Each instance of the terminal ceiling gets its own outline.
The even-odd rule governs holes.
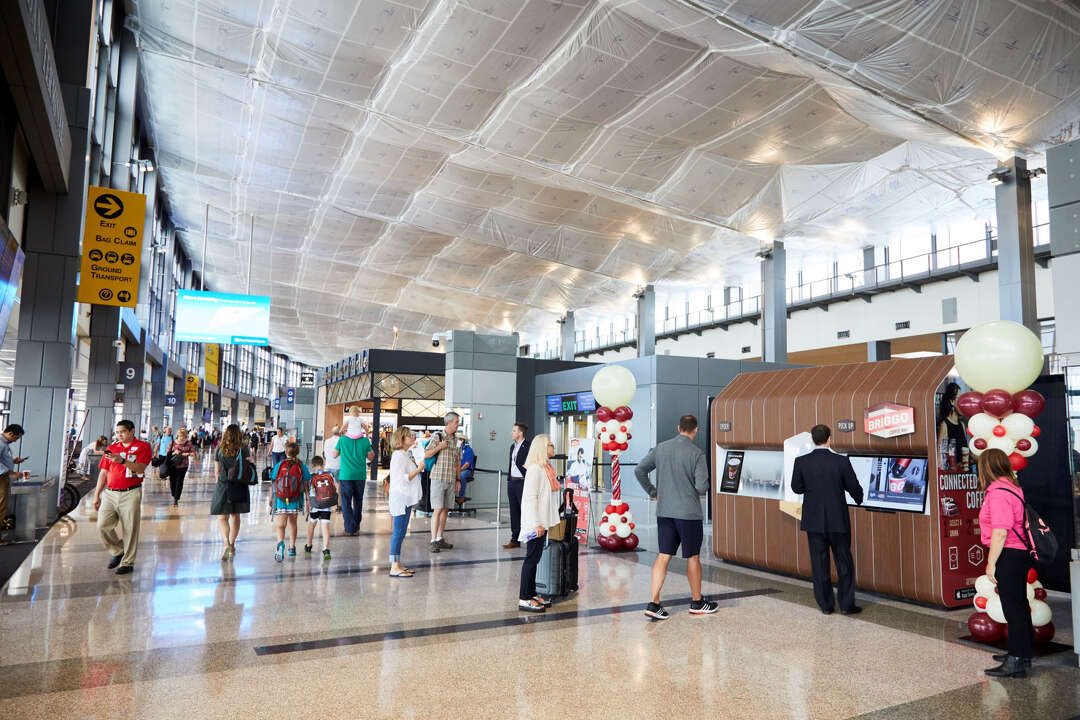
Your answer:
[[[955,215],[992,212],[993,195],[985,177],[1000,155],[1033,155],[1080,134],[1080,8],[1066,0],[361,0],[137,0],[129,24],[139,40],[144,109],[170,207],[186,250],[200,263],[205,204],[210,204],[207,282],[217,291],[246,291],[250,216],[255,216],[252,292],[272,295],[271,343],[300,360],[321,365],[363,348],[388,347],[400,327],[399,348],[430,348],[431,333],[452,328],[532,332],[548,328],[565,309],[627,309],[632,292],[645,281],[687,287],[737,283],[755,272],[754,254],[763,242],[785,238],[790,263],[876,242],[897,227]]]

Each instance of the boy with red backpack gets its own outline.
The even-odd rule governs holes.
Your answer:
[[[285,539],[285,530],[288,525],[290,542],[288,552],[289,557],[296,557],[297,517],[304,509],[304,497],[310,485],[311,475],[307,467],[298,459],[299,447],[296,442],[288,442],[285,449],[285,458],[276,464],[271,472],[272,482],[272,491],[270,495],[271,512],[274,519],[278,543],[275,552],[275,561],[282,562],[286,554]]]
[[[331,557],[329,546],[331,531],[332,508],[338,504],[338,491],[333,475],[324,468],[324,461],[322,457],[315,455],[310,462],[311,472],[307,542],[305,546],[305,554],[312,553],[315,529],[317,525],[321,525],[323,542],[323,561],[329,561]]]

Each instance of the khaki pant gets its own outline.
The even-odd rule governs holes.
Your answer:
[[[122,555],[121,566],[132,566],[135,561],[139,536],[142,488],[124,491],[117,491],[106,488],[102,491],[100,508],[98,512],[97,526],[106,549],[111,556]],[[123,534],[122,539],[115,533],[118,524]]]

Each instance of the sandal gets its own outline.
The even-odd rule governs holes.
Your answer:
[[[532,600],[519,600],[519,610],[536,613],[544,613],[546,610],[545,606],[534,599]]]
[[[535,596],[533,599],[542,605],[546,608],[551,607],[552,603],[551,599],[546,599],[540,596]]]
[[[393,578],[409,578],[414,577],[414,573],[409,570],[403,570],[397,573],[392,572],[388,575]]]

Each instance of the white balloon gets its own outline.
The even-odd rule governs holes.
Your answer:
[[[614,442],[619,443],[627,443],[627,433],[620,431],[615,431],[615,438]]]
[[[593,378],[591,389],[597,404],[614,409],[618,407],[630,404],[636,391],[636,381],[632,373],[624,367],[617,365],[607,365],[599,370]]]
[[[990,617],[997,622],[1002,623],[1006,623],[1001,604],[999,595],[995,593],[988,596],[988,600],[986,610],[985,610]]]
[[[1034,423],[1032,419],[1020,413],[1015,413],[1003,418],[1000,424],[1005,427],[1008,437],[1012,438],[1014,441],[1031,436],[1034,429]]]
[[[1018,449],[1015,451],[1024,457],[1030,457],[1034,455],[1038,450],[1038,444],[1035,438],[1031,437],[1026,438],[1021,439],[1027,439],[1031,444],[1030,448],[1026,451],[1022,451]]]
[[[1021,324],[1010,321],[994,321],[975,326],[966,332],[958,342],[955,353],[957,370],[961,378],[975,391],[984,392],[993,389],[1003,389],[1010,393],[1016,393],[1029,387],[1041,373],[1043,364],[1042,340]]]
[[[984,574],[977,578],[974,585],[977,594],[988,596],[994,594],[994,584],[987,575]]]
[[[985,437],[992,436],[993,429],[999,424],[999,420],[990,414],[982,412],[975,415],[968,421],[968,428],[974,437]]]
[[[621,515],[617,513],[609,513],[608,516],[608,522],[604,525],[613,525],[618,526],[621,522]]]
[[[1036,627],[1040,627],[1050,622],[1052,618],[1052,611],[1049,605],[1045,602],[1041,600],[1031,600],[1030,602],[1032,621],[1032,625]]]
[[[1015,449],[1015,442],[1006,435],[1002,437],[992,436],[987,439],[987,449],[996,448],[1002,450],[1007,455],[1011,454]]]
[[[621,523],[616,526],[616,531],[615,533],[618,537],[623,538],[628,537],[632,532],[630,528],[628,523]]]

